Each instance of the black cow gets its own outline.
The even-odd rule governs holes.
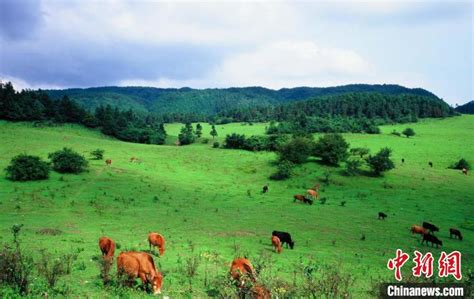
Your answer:
[[[458,229],[452,228],[449,229],[450,234],[450,238],[452,238],[453,235],[458,238],[458,239],[462,241],[463,239],[461,232]]]
[[[277,231],[273,231],[272,234],[272,236],[277,236],[283,244],[286,243],[286,247],[288,248],[288,244],[291,249],[295,248],[294,247],[294,242],[292,239],[290,234],[286,232]]]
[[[431,161],[428,163],[430,167],[433,167],[433,163]]]
[[[432,224],[427,222],[423,222],[423,227],[427,229],[432,233],[433,233],[440,230],[439,229],[437,226],[436,226]]]
[[[404,157],[403,159],[402,157],[401,162],[404,163],[405,161]]]
[[[264,193],[268,192],[269,188],[268,185],[264,185],[263,188],[262,192]]]
[[[436,236],[428,234],[424,234],[423,237],[423,239],[421,243],[422,244],[426,241],[427,246],[429,242],[433,245],[432,246],[433,248],[434,244],[438,245],[436,247],[440,246],[444,246],[443,245],[442,241],[437,238]]]
[[[378,219],[384,220],[387,216],[388,215],[382,212],[379,212],[378,215]]]

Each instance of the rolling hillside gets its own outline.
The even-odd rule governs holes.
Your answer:
[[[105,234],[120,243],[118,252],[125,250],[148,250],[147,233],[156,230],[167,238],[167,248],[164,256],[155,258],[157,266],[164,274],[163,295],[173,298],[209,296],[225,277],[232,257],[246,255],[256,264],[266,263],[260,278],[277,294],[294,295],[293,280],[297,286],[302,285],[302,267],[312,265],[337,267],[340,274],[351,274],[355,280],[350,289],[354,298],[372,297],[373,283],[385,280],[393,281],[393,273],[386,268],[388,258],[393,258],[398,247],[413,255],[413,251],[432,252],[436,260],[442,251],[461,250],[464,276],[474,267],[473,175],[464,176],[459,171],[446,168],[462,156],[474,163],[474,119],[471,115],[441,120],[424,120],[410,125],[418,134],[411,139],[390,135],[393,130],[402,131],[407,125],[383,125],[381,135],[343,134],[352,147],[368,147],[373,152],[385,146],[392,148],[396,168],[380,178],[363,176],[351,177],[344,176],[341,168],[326,167],[313,160],[297,168],[294,178],[281,182],[268,181],[268,175],[274,171],[275,153],[217,149],[200,142],[186,147],[147,145],[122,142],[76,125],[64,125],[49,127],[35,127],[30,123],[0,121],[0,168],[4,169],[14,155],[24,152],[46,158],[49,152],[68,146],[88,157],[89,152],[97,148],[105,149],[105,159],[112,159],[112,165],[107,167],[103,161],[90,161],[89,171],[79,175],[63,175],[53,172],[47,181],[16,183],[0,178],[0,243],[11,243],[11,225],[19,223],[24,224],[20,238],[30,255],[36,258],[42,248],[54,255],[70,252],[79,252],[70,274],[60,278],[59,282],[66,285],[67,297],[146,297],[142,290],[103,288],[97,263],[99,259],[98,238]],[[421,245],[418,238],[409,232],[410,225],[431,221],[442,228],[437,235],[445,243],[441,249]],[[291,231],[296,243],[294,250],[284,248],[280,255],[274,253],[270,244],[271,230]],[[325,204],[316,203],[312,206],[293,203],[293,195],[301,193],[318,182],[322,183],[321,196],[327,199]],[[228,132],[263,135],[266,124],[235,124],[217,125],[220,142]],[[200,260],[191,295],[186,277],[186,263],[194,256]],[[458,227],[464,235],[464,241],[449,239],[449,227]],[[166,124],[171,139],[179,132],[180,124]],[[389,217],[383,221],[377,220],[378,211],[385,211]],[[329,184],[322,184],[325,171],[330,173]],[[269,183],[270,193],[261,194],[261,187]],[[204,123],[204,137],[209,138],[210,127]],[[403,275],[410,276],[411,266],[404,266]],[[131,155],[139,158],[141,163],[129,163]],[[44,234],[49,229],[60,230],[57,235]],[[42,280],[38,278],[34,284],[41,287]],[[428,167],[428,161],[433,161],[434,168]],[[115,278],[115,266],[111,272]]]
[[[205,115],[216,114],[225,110],[239,108],[248,108],[258,106],[271,106],[289,102],[308,99],[316,97],[350,93],[373,92],[390,95],[410,94],[436,98],[434,94],[426,90],[419,88],[412,89],[397,85],[378,85],[355,84],[343,86],[322,88],[303,87],[275,90],[259,87],[232,88],[220,89],[193,89],[189,88],[173,89],[167,89],[147,87],[102,87],[82,89],[46,90],[52,98],[61,98],[65,95],[78,102],[88,109],[93,110],[101,104],[108,104],[124,109],[132,109],[138,111],[147,111],[161,113],[177,112],[182,113],[197,113]]]

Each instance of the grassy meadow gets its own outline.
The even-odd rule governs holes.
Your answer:
[[[366,298],[374,280],[393,280],[393,272],[386,268],[387,259],[394,257],[397,247],[413,256],[413,250],[432,251],[436,262],[441,251],[461,251],[464,277],[474,266],[474,174],[464,175],[447,167],[462,157],[474,164],[474,116],[462,116],[440,120],[425,120],[412,124],[382,126],[380,135],[356,134],[343,134],[352,147],[368,147],[373,153],[384,147],[391,147],[396,168],[379,178],[365,176],[349,177],[343,175],[343,169],[324,166],[313,160],[296,168],[294,177],[285,181],[270,181],[267,177],[276,170],[272,163],[275,153],[217,149],[212,148],[209,124],[203,124],[203,138],[210,138],[207,145],[199,141],[192,145],[179,147],[171,145],[183,124],[167,124],[170,145],[158,146],[122,142],[75,125],[37,128],[29,123],[0,122],[0,169],[4,170],[12,157],[20,153],[36,155],[46,159],[49,153],[67,146],[90,158],[89,152],[98,148],[105,149],[105,159],[112,159],[112,165],[107,167],[103,161],[89,160],[89,171],[78,175],[63,175],[52,171],[48,180],[35,182],[12,182],[0,175],[0,243],[11,242],[11,226],[17,223],[24,224],[20,238],[25,249],[34,255],[44,248],[55,254],[81,249],[71,274],[61,278],[61,283],[69,285],[71,297],[118,297],[114,291],[105,290],[100,279],[96,260],[99,255],[98,238],[105,234],[120,244],[120,250],[148,250],[147,233],[153,231],[160,232],[167,240],[165,256],[154,258],[164,275],[162,294],[171,297],[206,297],[210,287],[205,283],[226,274],[234,256],[245,255],[250,259],[271,258],[271,266],[264,275],[269,279],[276,277],[292,283],[295,268],[305,263],[328,264],[353,275],[355,280],[350,292],[354,298]],[[410,225],[431,221],[440,227],[439,237],[445,244],[440,250],[419,244],[419,239],[409,232]],[[320,182],[328,170],[330,174],[329,182],[321,185],[321,196],[327,199],[326,204],[305,205],[293,202],[293,196]],[[222,142],[226,135],[234,132],[249,135],[264,135],[265,124],[234,124],[216,126],[219,136],[215,139]],[[281,255],[273,253],[270,240],[272,230],[290,231],[295,242],[294,250],[284,248]],[[202,256],[191,294],[183,269],[186,259],[194,255]],[[400,131],[409,126],[415,130],[416,136],[408,138],[391,135],[392,130]],[[465,237],[463,241],[449,239],[449,227],[459,228]],[[60,229],[62,233],[55,236],[37,233],[44,228]],[[142,290],[128,291],[127,296],[146,296]],[[379,210],[389,215],[384,222],[377,219]],[[410,275],[411,262],[404,266],[404,275]],[[268,183],[270,192],[261,194],[262,186]],[[142,163],[129,163],[132,156],[139,158]]]

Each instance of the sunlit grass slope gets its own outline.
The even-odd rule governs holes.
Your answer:
[[[415,249],[423,251],[431,250],[437,259],[441,250],[421,246],[408,230],[411,225],[431,221],[442,228],[438,235],[444,241],[444,251],[460,250],[463,255],[463,272],[474,267],[474,175],[464,176],[459,171],[448,169],[449,165],[463,157],[474,163],[474,116],[464,116],[440,120],[429,120],[407,125],[382,126],[380,135],[344,134],[351,147],[367,146],[373,153],[382,147],[391,147],[396,168],[380,178],[362,176],[350,177],[342,175],[342,168],[329,168],[312,161],[296,169],[295,177],[283,182],[268,181],[268,177],[274,170],[275,153],[217,149],[201,142],[185,147],[146,145],[119,142],[94,131],[71,125],[37,128],[27,123],[0,122],[0,168],[4,170],[12,157],[23,152],[47,158],[48,153],[67,146],[89,157],[89,152],[97,148],[105,149],[105,158],[114,161],[108,168],[103,161],[90,161],[89,171],[80,175],[61,175],[52,171],[49,180],[24,183],[10,182],[0,175],[0,242],[11,242],[10,227],[17,222],[25,224],[21,238],[29,251],[34,252],[42,248],[58,253],[83,248],[76,263],[86,266],[74,268],[72,274],[63,278],[71,287],[74,296],[111,297],[100,284],[98,267],[93,259],[99,252],[97,244],[99,236],[106,235],[120,243],[121,249],[149,249],[146,238],[149,231],[158,231],[167,238],[167,250],[164,256],[156,259],[165,276],[163,291],[167,296],[182,296],[187,287],[180,269],[183,258],[191,254],[213,252],[218,253],[218,262],[207,268],[212,276],[227,272],[229,261],[237,254],[245,254],[252,258],[264,251],[272,254],[275,265],[272,272],[291,282],[295,263],[311,259],[318,263],[331,263],[356,276],[353,292],[354,297],[366,297],[371,284],[370,276],[381,276],[389,280],[393,275],[385,266],[398,247],[412,254]],[[321,193],[327,200],[326,204],[309,206],[293,203],[292,197],[321,181],[325,170],[331,173],[329,184],[322,184]],[[283,230],[291,233],[296,242],[294,250],[284,250],[281,256],[271,253],[270,238],[272,230]],[[217,126],[220,142],[228,133],[264,134],[265,124],[229,124]],[[195,296],[205,296],[203,262],[195,279]],[[400,132],[409,125],[417,134],[412,138],[398,137],[390,134],[394,129]],[[464,233],[465,241],[449,240],[449,227],[457,227]],[[36,234],[41,228],[58,228],[64,233],[57,236]],[[166,127],[169,135],[176,136],[182,124],[171,124]],[[204,138],[211,138],[209,124],[203,124]],[[385,221],[376,220],[379,210],[389,215]],[[261,194],[261,187],[269,182],[269,194]],[[142,160],[141,164],[129,163],[132,156]],[[189,240],[194,245],[194,253],[190,251]],[[428,161],[434,162],[433,169],[428,166]]]

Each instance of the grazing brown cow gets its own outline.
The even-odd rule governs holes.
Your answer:
[[[307,198],[303,195],[294,195],[294,202],[296,202],[296,200],[312,205],[313,204],[313,200],[309,198]]]
[[[160,256],[164,255],[165,249],[165,240],[163,236],[157,233],[150,233],[148,236],[149,245],[150,251],[151,253],[152,248],[152,246],[154,250],[154,247],[158,247]]]
[[[317,190],[312,189],[308,189],[307,191],[307,195],[308,195],[314,199],[315,199],[319,198],[319,194],[318,194]]]
[[[137,159],[136,157],[131,157],[130,160],[130,162],[134,162],[138,160]]]
[[[253,299],[269,299],[271,298],[271,294],[269,290],[263,286],[256,284],[258,285],[254,285],[250,291]]]
[[[464,175],[468,175],[468,171],[465,167],[464,169],[463,167],[462,172]]]
[[[450,238],[452,238],[453,235],[458,238],[458,239],[462,241],[463,239],[461,232],[458,229],[452,228],[449,229],[450,234]]]
[[[256,282],[255,273],[253,267],[248,259],[242,258],[237,258],[233,260],[230,270],[230,274],[233,280],[237,282],[239,287],[242,287],[245,283],[245,279],[248,278],[254,283]]]
[[[99,247],[102,253],[102,255],[104,259],[108,259],[113,258],[115,250],[115,242],[111,239],[107,237],[101,237],[99,240]]]
[[[112,164],[112,160],[110,159],[108,159],[105,161],[106,165],[111,165]]]
[[[304,195],[296,194],[298,195],[294,195],[294,202],[296,202],[296,200],[303,202],[305,202],[306,198]]]
[[[121,252],[117,259],[117,272],[118,276],[126,275],[129,279],[129,282],[133,280],[138,277],[142,282],[145,288],[148,283],[152,285],[153,294],[161,294],[162,278],[162,274],[156,270],[155,265],[153,259],[149,254],[142,252],[137,252],[132,251],[128,252]]]
[[[428,233],[428,230],[423,227],[417,225],[413,225],[411,228],[412,235],[413,234],[418,234],[423,235]]]
[[[276,236],[272,236],[271,240],[276,252],[279,253],[283,252],[282,251],[282,248],[280,239]]]

